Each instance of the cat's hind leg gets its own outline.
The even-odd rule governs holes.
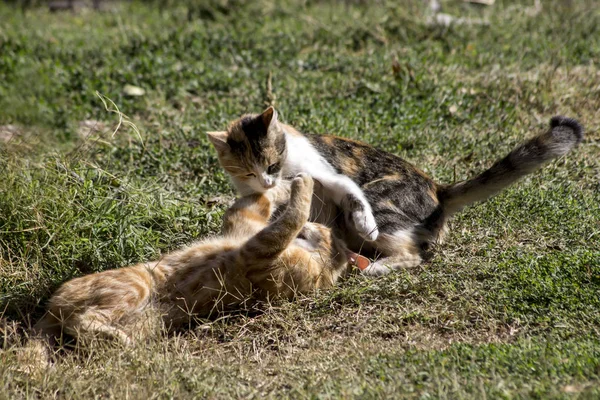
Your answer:
[[[132,345],[132,340],[127,332],[109,318],[100,310],[92,308],[87,310],[83,313],[73,318],[67,323],[65,323],[65,332],[77,338],[78,341],[83,340],[84,342],[97,339],[106,340],[113,340],[127,346]]]
[[[384,233],[380,234],[375,244],[378,251],[383,255],[362,271],[365,275],[376,276],[385,275],[395,270],[414,267],[419,265],[422,261],[421,250],[417,236],[412,230],[399,230],[391,234]]]

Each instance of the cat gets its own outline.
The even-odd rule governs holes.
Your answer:
[[[313,188],[313,179],[305,174],[300,174],[287,184],[280,184],[277,189],[260,194],[250,194],[239,199],[226,211],[221,236],[205,240],[169,254],[159,260],[78,277],[63,284],[50,298],[47,312],[34,327],[30,348],[36,350],[39,358],[49,358],[43,354],[64,333],[77,339],[99,337],[113,339],[124,344],[129,344],[144,337],[144,320],[158,314],[168,329],[175,329],[190,321],[191,316],[208,317],[239,306],[249,300],[262,300],[276,298],[289,298],[320,288],[330,288],[357,260],[357,255],[348,251],[343,241],[333,236],[331,230],[324,226],[308,222]],[[287,202],[278,218],[269,223],[273,208]]]
[[[553,117],[547,131],[523,143],[484,172],[469,180],[447,185],[436,183],[422,171],[401,158],[361,142],[341,137],[301,133],[289,125],[279,122],[275,108],[269,107],[261,114],[245,115],[230,123],[226,131],[206,132],[216,151],[220,164],[231,177],[236,189],[242,194],[263,193],[278,185],[282,178],[301,172],[309,174],[324,187],[321,194],[313,202],[312,220],[337,227],[336,233],[343,238],[350,249],[377,260],[362,271],[369,275],[383,275],[394,269],[419,265],[433,244],[441,242],[447,230],[447,221],[450,216],[472,203],[486,199],[555,158],[564,155],[583,140],[583,128],[576,120],[559,116]],[[343,212],[343,218],[337,218],[331,204]]]

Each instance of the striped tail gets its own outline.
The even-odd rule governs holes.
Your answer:
[[[482,201],[494,195],[506,187],[512,184],[524,176],[536,170],[549,161],[566,154],[583,140],[584,132],[583,127],[574,119],[558,116],[554,116],[550,122],[550,127],[548,131],[529,140],[512,151],[505,157],[498,161],[487,170],[471,179],[450,185],[441,185],[438,191],[438,197],[447,216],[459,211],[466,206],[478,201]]]

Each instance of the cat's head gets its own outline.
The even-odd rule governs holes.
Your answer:
[[[236,186],[243,194],[256,193],[261,193],[277,185],[281,177],[281,168],[287,154],[285,136],[277,120],[277,113],[273,107],[269,107],[262,114],[254,115],[245,115],[231,123],[226,131],[212,132],[206,132],[217,152],[220,164],[232,178]]]

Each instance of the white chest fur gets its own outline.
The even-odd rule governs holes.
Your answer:
[[[378,229],[370,206],[362,190],[350,177],[337,173],[333,166],[327,162],[305,137],[286,133],[287,157],[282,169],[285,177],[293,176],[301,172],[306,173],[322,184],[326,197],[339,206],[347,196],[351,195],[362,204],[361,209],[352,211],[352,218],[359,234],[369,240],[375,240],[378,235]]]
[[[359,199],[366,201],[362,191],[349,177],[337,173],[333,167],[312,145],[305,137],[296,135],[286,134],[286,142],[288,151],[286,160],[283,167],[283,172],[284,176],[293,176],[298,173],[302,172],[308,174],[323,185],[329,198],[339,205],[344,197],[348,194],[352,194]]]
[[[316,178],[315,174],[320,175],[327,174],[336,175],[334,168],[324,159],[305,137],[296,135],[286,134],[286,143],[288,151],[286,160],[283,167],[283,176],[293,176],[301,172],[306,173]]]

